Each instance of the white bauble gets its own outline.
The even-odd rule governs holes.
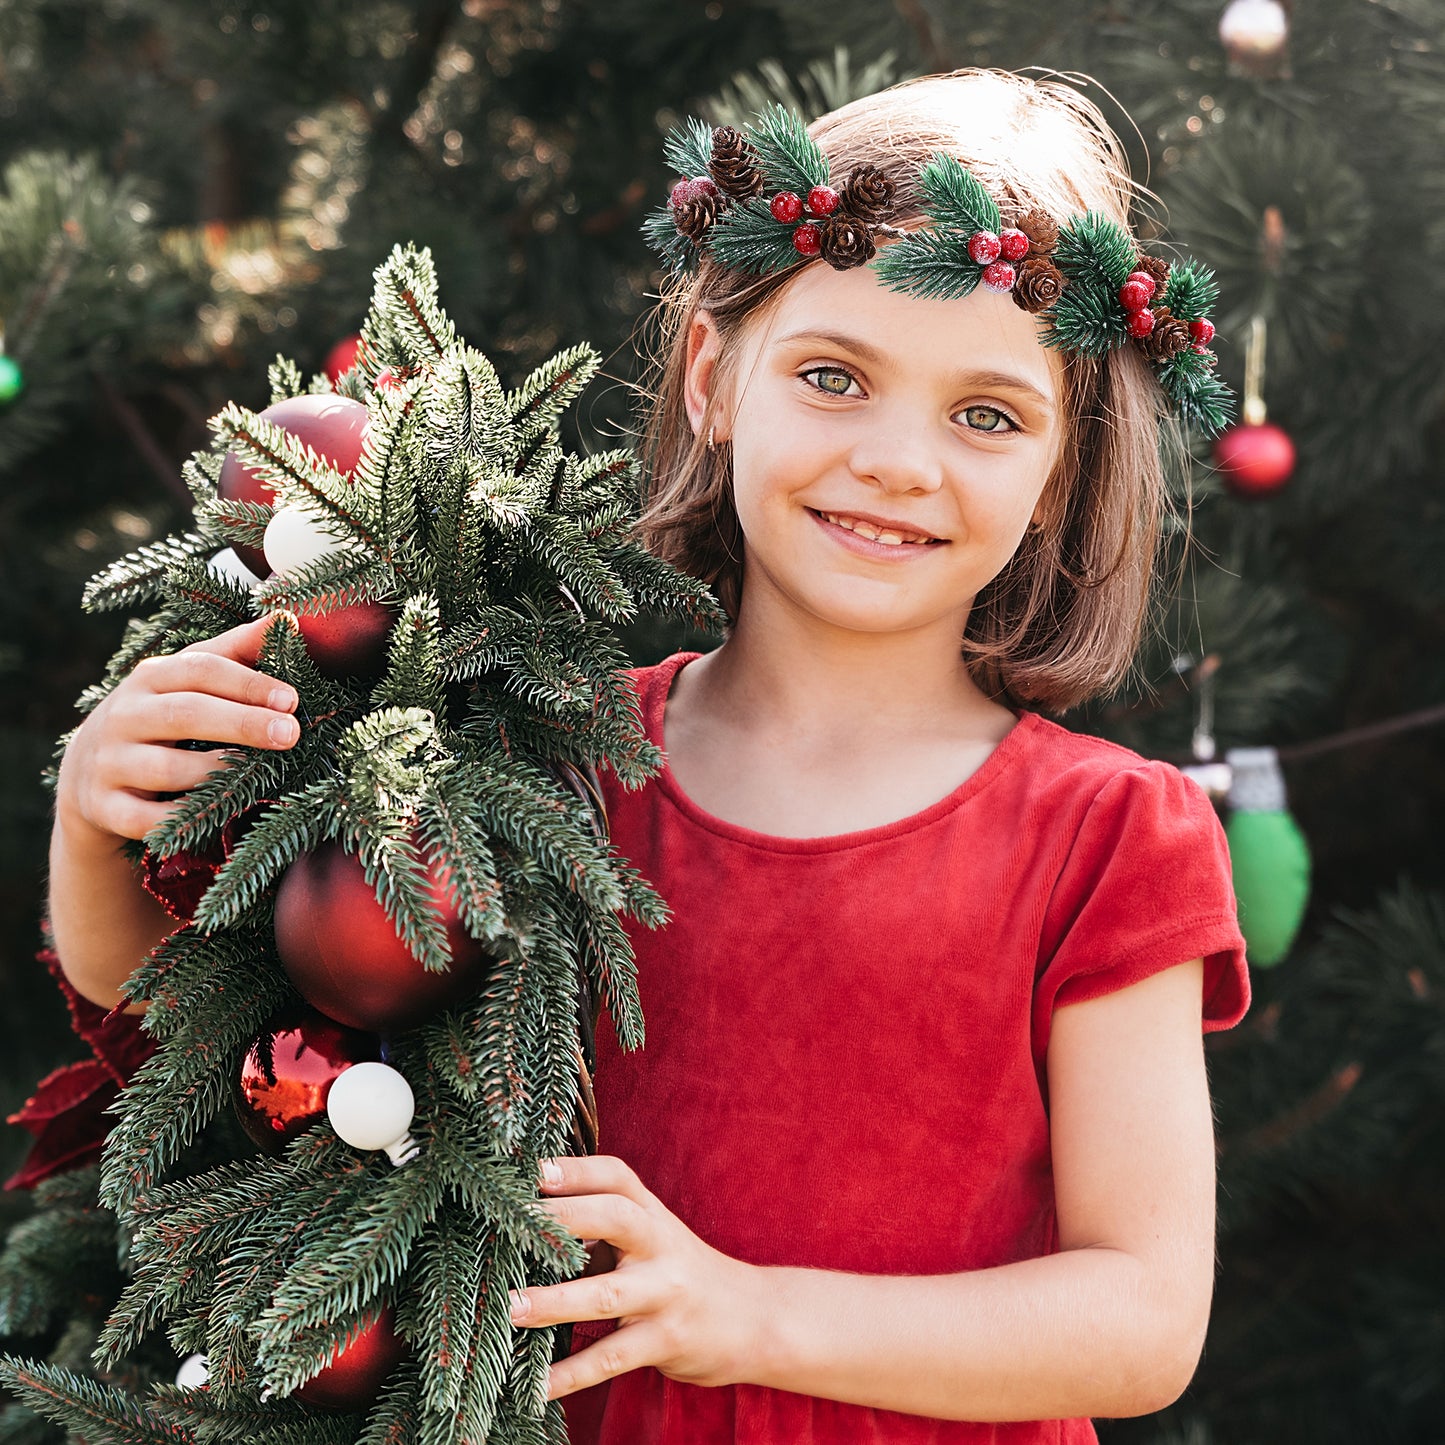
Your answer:
[[[294,573],[330,553],[341,549],[342,543],[325,530],[320,519],[313,513],[296,507],[278,506],[266,527],[263,545],[265,557],[276,574]]]
[[[208,1360],[205,1355],[197,1353],[190,1355],[183,1360],[175,1377],[175,1385],[188,1389],[196,1389],[206,1386],[208,1382]]]
[[[1219,26],[1220,37],[1229,55],[1239,60],[1266,59],[1279,55],[1285,45],[1288,35],[1288,17],[1279,0],[1232,0],[1222,15]]]
[[[253,573],[232,549],[228,547],[218,552],[208,559],[207,564],[208,569],[217,574],[235,581],[247,588],[253,588],[262,580]]]
[[[405,1163],[419,1151],[409,1132],[415,1112],[415,1096],[405,1077],[388,1065],[377,1062],[361,1062],[348,1067],[332,1082],[326,1102],[329,1120],[339,1138],[356,1148],[370,1150],[384,1149],[395,1165]]]

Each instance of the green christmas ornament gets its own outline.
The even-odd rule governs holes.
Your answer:
[[[18,397],[24,388],[23,374],[17,362],[10,356],[0,353],[0,406],[8,405]]]
[[[1274,747],[1230,749],[1225,755],[1233,774],[1228,800],[1232,810],[1226,828],[1241,929],[1245,937],[1249,962],[1258,967],[1272,967],[1288,955],[1297,934],[1309,899],[1311,862],[1308,844],[1287,807],[1284,780]]]

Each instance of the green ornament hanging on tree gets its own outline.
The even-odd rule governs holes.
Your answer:
[[[1310,895],[1311,858],[1307,841],[1287,806],[1285,786],[1276,751],[1273,747],[1233,748],[1225,754],[1233,774],[1228,800],[1231,811],[1226,827],[1241,930],[1246,938],[1248,962],[1259,967],[1273,967],[1288,955],[1300,928]]]

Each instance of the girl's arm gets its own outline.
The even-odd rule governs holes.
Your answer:
[[[1214,1280],[1215,1145],[1200,1026],[1203,966],[1197,958],[1105,996],[1060,1008],[1054,1013],[1047,1059],[1053,1164],[1061,1253],[962,1274],[926,1277],[872,1277],[796,1268],[760,1269],[759,1338],[742,1378],[751,1383],[938,1418],[995,1421],[1150,1414],[1179,1398],[1193,1376],[1204,1344]],[[899,1181],[904,1187],[936,1190],[946,1208],[948,1179]]]
[[[71,736],[59,769],[49,859],[49,919],[62,969],[79,994],[106,1008],[122,999],[121,986],[151,949],[180,925],[141,885],[139,874],[121,850],[123,839],[141,839],[177,805],[155,795],[185,792],[223,763],[213,754],[175,748],[174,741],[191,738],[279,750],[292,746],[299,735],[294,689],[252,668],[273,616],[266,616],[165,656],[144,659],[98,704]]]

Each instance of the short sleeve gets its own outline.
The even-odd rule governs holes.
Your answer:
[[[1173,965],[1204,957],[1202,1029],[1205,1033],[1231,1028],[1243,1018],[1250,1002],[1250,985],[1224,830],[1203,788],[1170,764],[1152,761],[1117,772],[1099,791],[1085,813],[1045,909],[1033,1003],[1032,1033],[1036,1061],[1045,1058],[1054,1008],[1116,991]]]

